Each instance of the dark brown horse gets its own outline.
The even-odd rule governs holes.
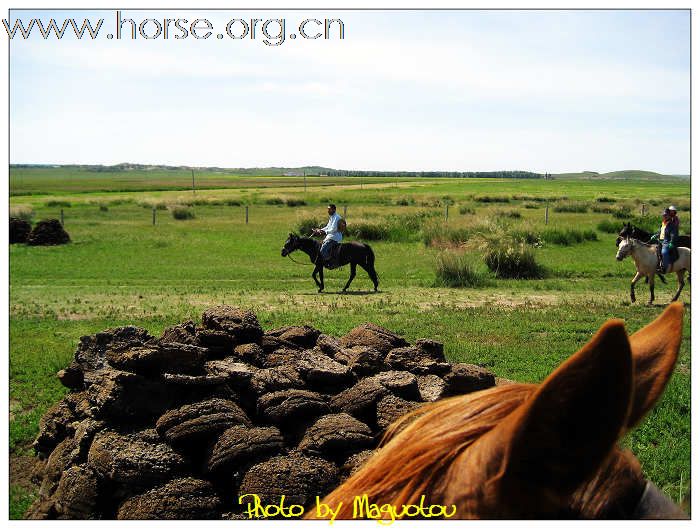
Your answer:
[[[373,251],[369,245],[359,242],[341,243],[335,268],[350,264],[350,276],[342,292],[347,291],[356,274],[356,269],[358,265],[367,272],[374,285],[374,291],[377,291],[379,282],[374,266],[375,257]],[[312,277],[317,285],[319,293],[324,290],[324,282],[323,273],[324,263],[320,253],[321,243],[317,240],[307,237],[303,237],[290,233],[282,249],[281,255],[285,257],[295,250],[300,250],[307,254],[315,267],[312,273]]]
[[[645,478],[634,454],[617,446],[617,440],[638,424],[659,399],[674,370],[680,344],[683,319],[683,304],[673,303],[652,323],[629,337],[621,320],[608,320],[587,344],[539,384],[512,384],[442,400],[405,415],[390,427],[379,450],[347,481],[321,501],[335,509],[340,506],[338,519],[352,517],[355,498],[366,495],[374,505],[393,505],[399,514],[405,505],[441,505],[456,509],[454,518],[685,518],[685,513]]]
[[[639,240],[647,244],[653,234],[633,225],[629,222],[624,225],[622,229],[618,234],[616,241],[616,246],[619,246],[622,239],[627,237]],[[684,247],[691,248],[691,239],[689,235],[679,235],[676,239],[675,244],[679,247]]]

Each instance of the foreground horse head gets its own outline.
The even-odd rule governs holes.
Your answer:
[[[683,306],[678,303],[670,305],[656,321],[629,337],[621,320],[610,320],[601,327],[588,344],[562,364],[541,385],[513,384],[448,399],[418,409],[391,426],[381,448],[362,468],[322,501],[334,507],[344,502],[338,518],[351,518],[354,497],[367,494],[372,503],[400,505],[418,504],[423,494],[427,504],[455,505],[458,518],[683,518],[686,514],[644,478],[638,460],[628,451],[617,447],[617,439],[637,424],[659,399],[673,371],[681,340]]]
[[[628,237],[624,237],[618,244],[618,250],[616,254],[616,260],[621,261],[625,258],[630,255],[634,248],[635,244],[635,239]]]
[[[281,256],[285,257],[291,253],[299,248],[299,238],[296,234],[290,233],[287,239],[285,242],[281,252]]]

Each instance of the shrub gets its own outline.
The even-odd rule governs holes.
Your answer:
[[[411,197],[407,198],[406,197],[402,197],[402,198],[396,200],[395,203],[398,206],[405,206],[414,205],[415,203],[415,199]]]
[[[383,240],[387,239],[389,230],[385,224],[374,223],[362,221],[358,221],[347,225],[347,235],[358,239],[369,240]]]
[[[102,212],[107,212],[109,208],[108,207],[106,204],[100,204],[99,207],[99,211]]]
[[[527,209],[538,209],[542,206],[540,204],[534,203],[527,203],[523,204],[523,207]]]
[[[603,203],[615,203],[617,200],[615,198],[604,196],[600,196],[600,197],[595,198],[596,202]]]
[[[231,199],[226,199],[223,201],[224,205],[231,206],[241,206],[241,202],[239,200]]]
[[[471,207],[465,206],[460,206],[459,209],[459,214],[462,215],[468,214],[472,215],[476,213],[475,209]]]
[[[520,212],[516,210],[505,210],[507,211],[503,211],[496,213],[500,216],[506,218],[521,218],[522,216]]]
[[[554,212],[579,213],[588,213],[588,206],[583,203],[572,203],[574,202],[566,204],[560,204],[554,207]]]
[[[497,277],[502,278],[527,279],[538,278],[544,277],[544,269],[536,262],[534,250],[522,244],[513,243],[511,244],[499,244],[487,250],[484,259],[487,266]]]
[[[575,244],[581,243],[588,240],[597,240],[597,233],[593,230],[557,229],[550,229],[543,231],[541,236],[543,241],[548,243],[569,246]]]
[[[312,216],[303,216],[298,219],[297,223],[296,228],[300,235],[304,236],[308,236],[314,228],[317,228],[324,225],[323,220]]]
[[[194,218],[195,214],[193,208],[179,205],[171,207],[171,213],[174,219],[179,220],[185,220]]]
[[[268,205],[283,205],[285,201],[278,197],[273,197],[265,200],[264,203]]]
[[[474,197],[475,201],[483,203],[509,203],[510,201],[509,197],[504,196],[500,196],[482,195],[484,196],[478,196]]]
[[[67,201],[61,200],[49,200],[44,204],[48,207],[63,207],[67,208],[71,207],[71,203]]]
[[[31,207],[24,205],[20,205],[16,206],[11,206],[9,212],[9,216],[21,219],[30,223],[34,215],[34,211]]]
[[[288,207],[292,207],[305,206],[307,205],[305,201],[301,199],[287,199],[285,202]]]
[[[480,287],[489,284],[490,282],[485,272],[481,271],[464,253],[444,252],[437,256],[435,263],[435,286],[458,287]]]

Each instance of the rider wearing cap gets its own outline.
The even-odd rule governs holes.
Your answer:
[[[664,211],[662,217],[662,223],[660,229],[652,238],[650,242],[659,241],[661,244],[662,266],[662,273],[668,273],[671,263],[670,255],[679,232],[679,219],[677,215],[677,209],[673,206],[669,206]]]

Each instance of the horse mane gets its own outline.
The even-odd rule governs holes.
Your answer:
[[[404,416],[389,427],[382,440],[376,453],[354,474],[321,501],[327,504],[339,507],[338,519],[349,519],[353,517],[353,501],[366,494],[372,503],[399,506],[420,503],[421,496],[425,496],[425,503],[443,504],[445,489],[449,484],[445,479],[449,469],[464,451],[499,424],[533,395],[539,386],[535,384],[509,384],[469,394],[449,398],[423,406]],[[627,517],[629,512],[619,512],[620,505],[630,508],[642,492],[637,487],[643,473],[638,462],[631,452],[617,449],[611,452],[599,469],[572,494],[568,505],[562,505],[556,514],[560,517],[600,518],[605,517]],[[479,518],[485,514],[479,511],[471,512],[463,506],[457,512],[457,518]],[[467,466],[459,469],[463,475],[477,474],[480,469]],[[489,491],[467,491],[484,500]],[[476,467],[480,463],[470,462]]]
[[[439,480],[460,453],[496,426],[535,392],[537,385],[529,384],[509,384],[465,395],[453,397],[425,405],[402,417],[389,428],[380,444],[380,449],[366,462],[362,468],[339,487],[327,496],[324,502],[337,506],[342,501],[340,518],[351,518],[353,498],[365,494],[376,504],[417,504],[423,494],[429,499],[440,486]]]

